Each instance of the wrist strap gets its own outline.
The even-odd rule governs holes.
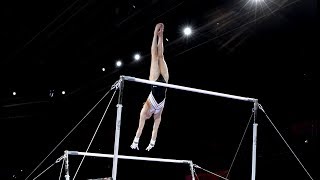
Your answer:
[[[150,141],[150,145],[154,146],[156,141],[151,139]]]
[[[135,143],[138,143],[139,142],[139,138],[135,137],[134,140]]]

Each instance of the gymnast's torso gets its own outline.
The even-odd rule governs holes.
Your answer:
[[[158,103],[162,102],[165,99],[166,95],[167,88],[162,86],[152,85],[151,86],[151,91],[153,96],[157,102]],[[158,82],[166,83],[166,82],[162,75],[160,75],[158,79],[155,81]]]

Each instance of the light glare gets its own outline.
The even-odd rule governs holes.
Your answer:
[[[117,68],[118,67],[121,67],[122,65],[122,63],[119,59],[116,63]]]
[[[186,27],[186,29],[185,27],[183,31],[186,36],[187,36],[191,35],[192,31],[190,27]]]
[[[139,54],[135,54],[134,57],[135,60],[140,60],[141,56]]]

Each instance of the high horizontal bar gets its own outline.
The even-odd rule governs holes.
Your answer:
[[[258,100],[253,98],[244,97],[233,95],[221,93],[215,92],[199,89],[188,87],[177,85],[166,83],[158,82],[142,79],[129,76],[121,76],[124,80],[136,82],[148,84],[152,85],[156,85],[165,87],[170,88],[182,90],[194,92],[204,94],[212,95],[222,97],[239,100],[252,102],[256,102]]]
[[[192,161],[188,160],[180,160],[170,159],[156,158],[144,157],[130,156],[122,155],[118,155],[119,160],[120,159],[137,160],[152,161],[161,162],[178,163],[184,163],[188,164]],[[74,151],[67,151],[68,155],[74,155],[87,156],[100,157],[109,158],[113,158],[114,156],[113,154],[109,154],[95,153],[84,152]]]

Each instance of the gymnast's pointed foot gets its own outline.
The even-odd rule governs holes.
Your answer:
[[[154,35],[158,35],[162,30],[163,32],[164,26],[164,24],[162,23],[158,23],[155,27],[154,31]]]

